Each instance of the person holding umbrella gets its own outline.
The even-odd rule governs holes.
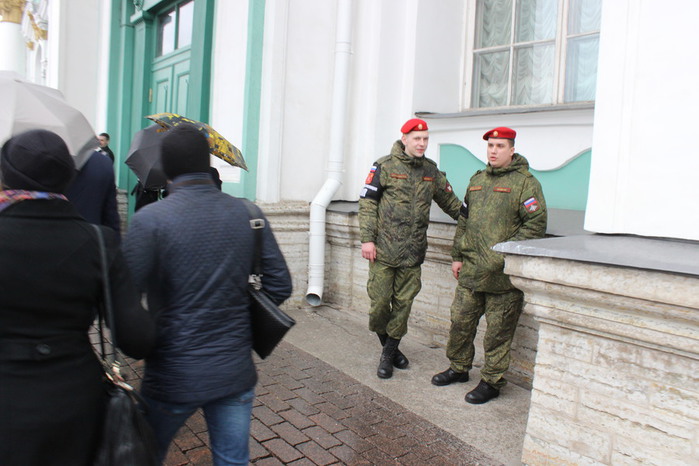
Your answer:
[[[171,182],[169,196],[134,213],[122,248],[139,289],[146,293],[150,312],[155,316],[158,344],[147,360],[141,393],[149,405],[147,417],[153,428],[158,444],[160,461],[164,459],[169,445],[180,426],[201,407],[204,411],[210,435],[214,464],[248,464],[249,456],[248,444],[254,389],[257,377],[252,356],[248,281],[253,265],[254,232],[251,227],[246,202],[221,192],[216,186],[209,171],[210,146],[203,132],[191,125],[183,123],[168,130],[163,137],[161,152],[162,169]],[[290,296],[292,288],[289,271],[269,224],[264,220],[261,258],[264,288],[278,305]]]
[[[11,466],[38,465],[92,465],[104,421],[107,398],[103,367],[94,352],[88,333],[102,300],[103,286],[98,238],[95,231],[78,213],[64,195],[75,174],[75,164],[64,141],[54,131],[32,130],[12,137],[3,145],[0,155],[0,300],[0,463]],[[105,241],[115,325],[111,330],[117,345],[128,356],[139,359],[147,355],[154,344],[154,323],[143,308],[119,248],[116,234],[109,228],[100,227]]]

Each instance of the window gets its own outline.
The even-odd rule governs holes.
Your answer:
[[[180,4],[176,7],[160,15],[158,19],[158,31],[157,35],[158,41],[158,56],[162,56],[191,44],[193,23],[193,10],[194,4],[193,0],[189,0]]]
[[[542,105],[594,101],[595,95],[601,9],[601,0],[477,0],[475,36],[473,54],[473,82],[470,106],[477,108]]]

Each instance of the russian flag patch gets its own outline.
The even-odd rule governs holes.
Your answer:
[[[540,206],[538,202],[535,197],[532,197],[523,202],[524,207],[527,211],[527,212],[531,213],[535,212],[539,210]]]
[[[366,179],[365,180],[365,184],[371,184],[373,180],[376,170],[376,166],[372,166],[368,175]]]

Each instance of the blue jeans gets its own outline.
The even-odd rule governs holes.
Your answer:
[[[247,465],[249,461],[249,435],[254,393],[254,388],[247,391],[231,396],[200,404],[181,404],[164,402],[143,396],[148,406],[147,419],[153,429],[158,445],[158,457],[160,464],[164,461],[170,443],[178,430],[199,407],[203,409],[208,429],[214,465]]]

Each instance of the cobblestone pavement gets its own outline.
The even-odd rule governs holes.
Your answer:
[[[250,449],[251,463],[261,465],[325,465],[336,464],[361,465],[494,465],[498,463],[449,433],[404,408],[333,367],[284,341],[266,361],[258,361],[259,381],[257,387],[251,427]],[[198,411],[182,428],[171,446],[165,466],[213,465],[208,443],[206,425],[203,415]],[[128,361],[123,375],[136,387],[142,375],[143,363]]]

